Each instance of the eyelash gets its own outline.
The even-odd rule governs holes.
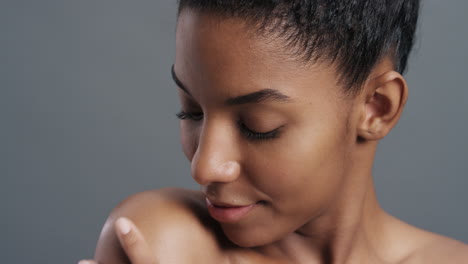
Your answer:
[[[181,111],[176,114],[176,115],[178,119],[183,120],[189,119],[190,120],[199,121],[203,118],[203,114],[202,112],[192,113],[187,112],[183,111]]]
[[[273,139],[278,137],[279,133],[279,128],[273,130],[268,132],[263,133],[259,133],[252,130],[247,127],[246,125],[239,121],[238,124],[241,131],[247,138],[254,140],[268,140]],[[191,113],[183,111],[180,111],[180,112],[176,114],[177,118],[181,120],[189,120],[198,121],[202,120],[203,116],[203,113],[199,112],[195,113]]]

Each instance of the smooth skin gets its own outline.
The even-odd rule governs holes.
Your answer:
[[[279,37],[272,34],[259,35],[237,18],[228,19],[184,9],[178,20],[176,58],[174,66],[183,111],[189,114],[181,122],[181,139],[183,150],[191,164],[192,176],[202,187],[200,192],[178,189],[167,189],[144,192],[130,197],[114,209],[104,227],[96,249],[95,260],[101,264],[116,263],[332,263],[468,263],[468,247],[460,242],[413,227],[387,214],[378,204],[372,179],[372,165],[378,141],[387,135],[399,120],[408,96],[408,88],[405,80],[394,68],[389,57],[383,57],[374,68],[358,94],[345,93],[333,64],[322,61],[312,64],[306,64],[295,59]],[[216,222],[207,212],[205,197],[216,203],[235,205],[255,205],[254,209],[237,222]]]

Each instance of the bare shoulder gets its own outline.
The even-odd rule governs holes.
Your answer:
[[[147,191],[135,194],[122,201],[110,214],[102,230],[95,253],[95,259],[104,264],[111,263],[128,263],[114,232],[114,222],[120,217],[126,217],[132,220],[141,231],[161,263],[224,263],[222,251],[223,243],[222,233],[217,223],[210,218],[205,209],[203,196],[198,192],[184,189],[168,188],[157,190]]]
[[[421,236],[423,243],[401,264],[417,264],[421,263],[428,264],[444,264],[448,263],[459,264],[463,264],[468,263],[468,245],[456,240],[440,235],[426,231],[421,231]]]

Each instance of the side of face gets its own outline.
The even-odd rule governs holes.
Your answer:
[[[257,36],[245,28],[242,21],[234,19],[222,19],[186,10],[181,13],[178,21],[174,72],[187,91],[178,90],[183,111],[202,118],[198,120],[184,119],[180,124],[183,151],[191,163],[192,176],[202,187],[208,198],[221,202],[240,205],[258,204],[251,212],[239,221],[232,223],[221,223],[223,230],[229,239],[240,246],[249,247],[271,243],[307,224],[319,215],[339,196],[344,184],[350,164],[349,154],[355,144],[357,136],[353,126],[355,120],[353,100],[343,94],[336,80],[336,73],[332,68],[319,65],[305,67],[281,54],[282,43],[272,38]],[[229,99],[259,91],[265,89],[275,90],[289,98],[285,100],[276,100],[271,97],[262,101],[239,104],[225,104]]]

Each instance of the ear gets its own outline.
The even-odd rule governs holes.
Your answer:
[[[386,136],[398,121],[402,112],[408,96],[408,90],[406,82],[402,75],[395,71],[388,71],[370,80],[366,83],[363,91],[365,91],[364,100],[357,132],[360,139],[369,140],[379,140]]]

